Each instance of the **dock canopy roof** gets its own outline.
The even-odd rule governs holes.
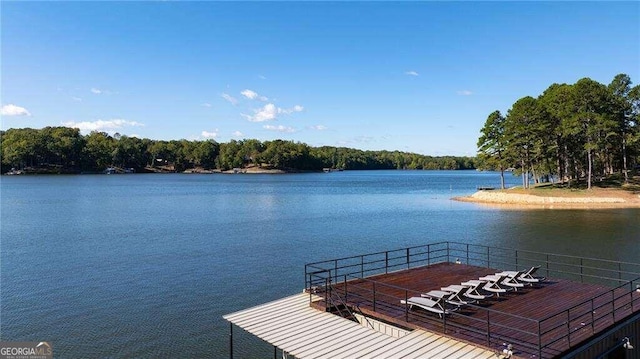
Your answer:
[[[223,316],[225,319],[267,342],[300,359],[315,358],[422,358],[481,359],[496,358],[495,352],[447,337],[422,330],[414,330],[399,338],[388,335],[333,314],[310,308],[310,295],[303,293]]]

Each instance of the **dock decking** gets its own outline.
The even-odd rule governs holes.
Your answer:
[[[516,355],[524,357],[549,358],[561,357],[582,350],[587,341],[614,340],[612,329],[618,328],[628,317],[640,317],[640,263],[624,262],[469,243],[449,241],[315,262],[305,265],[306,289],[325,297],[324,310],[361,313],[398,326],[412,329],[417,328],[441,333],[495,350],[505,343],[514,345]],[[539,274],[549,278],[544,284],[534,288],[526,288],[474,304],[469,304],[443,317],[428,311],[401,303],[407,299],[445,287],[503,271],[524,270],[539,265]]]
[[[370,317],[412,329],[420,329],[443,333],[455,338],[491,348],[500,348],[504,342],[513,344],[518,354],[527,357],[533,355],[545,358],[553,358],[635,312],[640,311],[640,293],[623,288],[614,290],[610,287],[551,278],[538,285],[530,286],[482,301],[474,305],[467,305],[444,318],[418,308],[409,309],[401,300],[434,290],[501,271],[497,269],[445,262],[437,264],[359,279],[355,279],[332,285],[330,289],[331,296],[339,296],[342,303]]]

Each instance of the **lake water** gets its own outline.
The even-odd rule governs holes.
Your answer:
[[[17,176],[1,178],[0,339],[10,341],[52,341],[56,358],[122,357],[228,357],[228,326],[222,315],[302,291],[304,284],[304,263],[448,240],[635,262],[640,261],[640,210],[498,210],[474,204],[451,201],[451,197],[472,194],[477,186],[498,186],[498,173],[467,171],[349,171],[325,174],[253,175],[172,175]],[[271,357],[273,348],[236,327],[235,358]],[[507,176],[512,185],[520,184],[520,178]]]

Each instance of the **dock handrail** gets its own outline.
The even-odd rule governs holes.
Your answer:
[[[466,264],[499,268],[521,269],[534,265],[542,265],[541,269],[547,276],[551,275],[573,280],[598,279],[606,281],[613,281],[625,283],[640,274],[640,263],[635,263],[549,253],[517,249],[456,242],[438,242],[425,245],[359,255],[309,263],[305,265],[305,279],[310,272],[321,270],[332,270],[334,281],[340,276],[345,274],[357,276],[364,278],[380,274],[443,262],[450,262],[459,261]],[[616,268],[606,268],[607,264]],[[365,258],[374,258],[374,260],[365,260]],[[594,275],[597,271],[602,275]],[[307,281],[305,287],[309,287]]]

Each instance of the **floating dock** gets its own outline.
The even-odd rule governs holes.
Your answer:
[[[312,263],[305,266],[305,292],[273,302],[224,316],[230,323],[231,333],[235,324],[295,358],[553,358],[639,358],[638,350],[628,350],[634,345],[640,345],[640,263],[628,263],[450,242],[441,242],[421,246]],[[540,266],[539,274],[547,277],[544,281],[460,307],[446,315],[440,315],[402,303],[412,297],[418,297],[429,291],[471,280],[505,270],[523,270],[532,266]],[[233,358],[233,345],[230,341],[230,357]]]

